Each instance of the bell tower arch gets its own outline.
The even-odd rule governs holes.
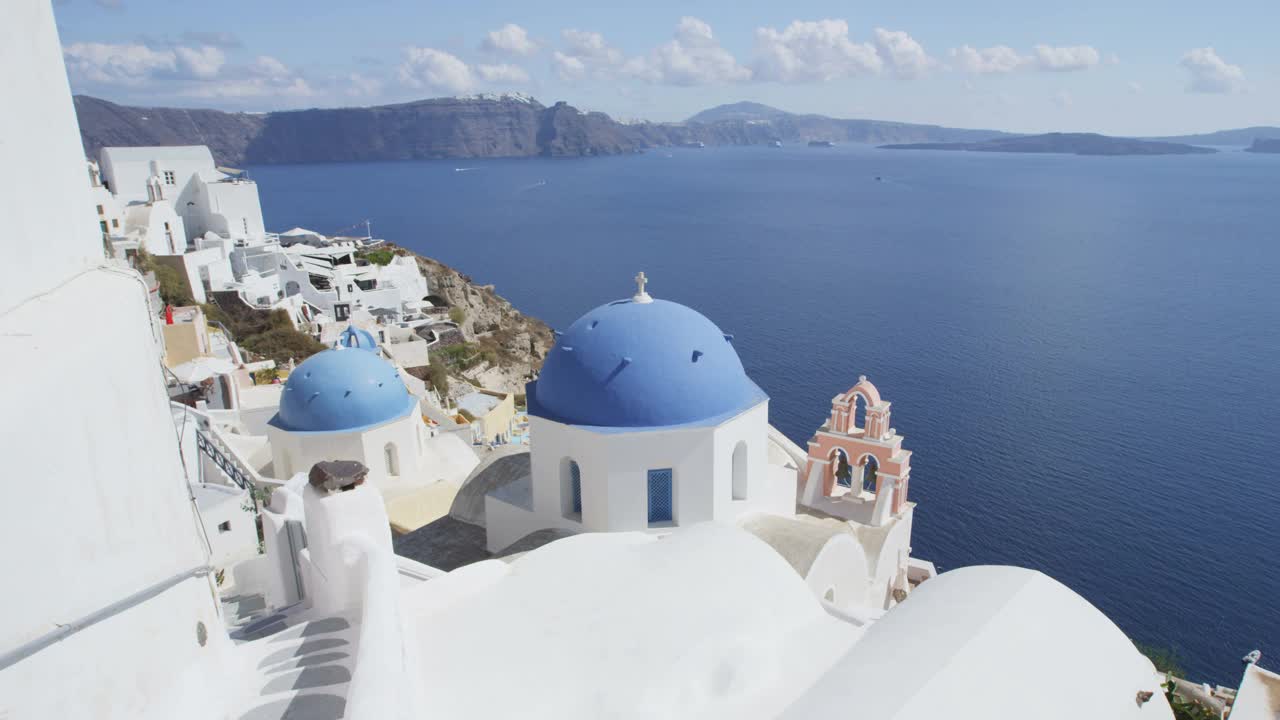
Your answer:
[[[801,503],[830,514],[870,525],[883,525],[901,514],[908,502],[911,451],[902,448],[903,439],[891,425],[890,404],[882,399],[878,390],[864,375],[854,386],[833,398],[829,417],[808,443],[808,459],[798,478]]]

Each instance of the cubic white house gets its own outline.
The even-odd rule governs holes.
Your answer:
[[[257,185],[240,170],[216,166],[208,147],[202,146],[169,147],[103,147],[98,162],[88,161],[90,184],[101,231],[115,254],[122,257],[141,249],[158,256],[177,256],[195,300],[204,304],[213,291],[235,290],[245,303],[260,308],[284,307],[295,320],[320,324],[347,321],[356,310],[366,310],[385,321],[400,321],[420,315],[421,308],[429,306],[427,283],[412,257],[395,257],[384,267],[356,257],[365,244],[357,240],[332,240],[314,232],[297,229],[287,238],[265,230]]]

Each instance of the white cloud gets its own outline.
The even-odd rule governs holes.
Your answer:
[[[209,82],[191,84],[183,89],[180,94],[191,97],[231,99],[270,97],[309,97],[316,94],[311,85],[280,60],[271,56],[260,55],[247,67],[231,67],[219,77]]]
[[[523,56],[531,55],[537,52],[539,48],[538,44],[529,37],[527,31],[522,27],[513,23],[509,23],[496,30],[488,32],[482,43],[482,48],[492,52]]]
[[[1103,59],[1099,51],[1089,45],[1069,46],[1052,46],[1041,44],[1034,46],[1032,55],[1025,55],[1006,45],[1000,45],[984,48],[977,48],[967,45],[951,49],[949,54],[955,67],[964,72],[972,74],[1004,74],[1028,68],[1048,72],[1064,72],[1084,70],[1097,66]],[[1109,62],[1119,62],[1115,59]]]
[[[291,75],[290,69],[281,61],[273,57],[264,55],[258,56],[250,67],[250,71],[255,75],[262,77],[273,78],[283,78]]]
[[[653,50],[648,56],[628,60],[621,69],[623,75],[655,83],[689,86],[737,82],[751,80],[752,72],[741,65],[716,40],[709,25],[700,19],[686,16],[681,18],[676,27],[673,39]]]
[[[154,49],[142,44],[89,43],[72,43],[63,49],[64,58],[72,78],[107,84],[136,85],[160,78],[184,78],[207,79],[215,77],[225,63],[225,55],[220,49],[211,46],[193,47],[179,46],[170,48]]]
[[[1245,90],[1245,74],[1239,66],[1230,64],[1221,59],[1212,47],[1191,49],[1181,59],[1180,64],[1190,75],[1187,88],[1188,92],[1209,93],[1231,93]]]
[[[1035,58],[1038,69],[1048,71],[1055,71],[1059,72],[1085,70],[1098,65],[1101,59],[1099,52],[1094,48],[1087,45],[1054,47],[1042,44],[1034,46]]]
[[[623,53],[618,49],[609,45],[601,33],[574,29],[564,29],[561,34],[563,45],[562,50],[554,50],[551,57],[552,68],[560,79],[566,81],[576,81],[590,76],[598,78],[608,77],[624,63]]]
[[[848,23],[843,20],[828,19],[817,21],[795,21],[782,31],[771,28],[758,28],[756,32],[755,49],[753,65],[757,79],[788,82],[825,81],[859,74],[880,72],[883,63],[875,48],[870,44],[853,42],[849,37]]]
[[[521,84],[529,82],[530,78],[527,72],[521,67],[510,64],[489,65],[481,64],[476,67],[477,74],[486,82],[497,84]]]
[[[880,57],[891,68],[897,76],[904,78],[915,78],[924,74],[936,64],[935,60],[929,56],[919,42],[903,31],[891,31],[876,27],[874,34],[874,42]]]
[[[410,47],[405,50],[405,57],[398,70],[400,80],[411,87],[433,91],[459,94],[469,91],[473,85],[473,79],[471,71],[467,64],[454,55],[437,49],[420,47]]]
[[[581,79],[586,75],[586,64],[581,58],[563,53],[558,50],[552,53],[552,66],[561,80],[570,81]]]
[[[382,93],[383,82],[376,78],[372,78],[359,73],[351,73],[344,78],[346,87],[343,92],[350,97],[377,97]]]
[[[950,50],[950,57],[959,69],[970,74],[1000,74],[1013,72],[1028,62],[1029,58],[1021,55],[1011,47],[1000,45],[980,49],[966,45]]]
[[[565,54],[579,59],[586,63],[606,65],[616,65],[622,63],[623,55],[621,51],[609,45],[600,33],[573,29],[567,29],[562,32],[562,38],[565,44]]]

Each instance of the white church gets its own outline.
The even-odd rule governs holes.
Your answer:
[[[105,261],[51,5],[40,0],[17,0],[0,26],[0,78],[18,112],[0,114],[0,152],[7,174],[25,179],[0,196],[0,213],[9,220],[10,281],[0,286],[0,337],[6,356],[6,411],[0,418],[9,481],[0,511],[0,571],[8,590],[0,623],[0,714],[12,718],[310,718],[865,718],[869,720],[934,720],[940,718],[1173,720],[1159,673],[1110,619],[1069,588],[1034,570],[977,565],[935,575],[909,557],[909,455],[889,426],[887,404],[863,382],[834,397],[830,418],[803,450],[769,429],[766,396],[746,376],[728,338],[695,310],[637,294],[589,312],[562,335],[530,393],[534,443],[527,476],[473,472],[473,514],[493,513],[482,529],[459,522],[455,533],[494,546],[529,530],[545,539],[445,571],[396,553],[379,487],[379,467],[405,470],[404,451],[417,442],[417,426],[385,369],[360,346],[324,352],[270,416],[274,429],[300,435],[259,513],[264,550],[230,568],[219,568],[158,370],[147,287],[138,274]],[[1274,718],[1280,677],[1251,665],[1232,717]],[[390,428],[358,446],[333,444],[349,463],[308,463],[305,456],[341,432]],[[87,373],[84,347],[109,347]],[[48,318],[84,317],[73,334]],[[845,577],[816,578],[815,567],[837,568]],[[871,420],[848,422],[860,402]]]
[[[913,587],[937,574],[931,563],[910,559],[910,530],[914,505],[906,501],[909,453],[887,426],[888,406],[865,378],[848,393],[836,398],[831,421],[819,430],[807,454],[769,425],[768,397],[747,375],[728,335],[692,308],[650,296],[645,277],[639,273],[635,295],[590,310],[560,334],[539,375],[527,388],[530,428],[529,475],[488,489],[484,500],[487,549],[496,554],[539,531],[553,529],[565,532],[639,532],[662,537],[676,528],[711,522],[743,528],[771,545],[790,562],[818,597],[847,612],[881,612],[906,597]],[[869,464],[883,467],[853,493],[838,480],[840,458],[852,455],[863,473]],[[873,399],[866,429],[853,426],[848,404],[863,396]],[[470,481],[484,486],[488,479],[481,473]]]

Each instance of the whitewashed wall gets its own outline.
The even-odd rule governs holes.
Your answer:
[[[0,542],[13,551],[0,553],[0,572],[8,589],[0,619],[0,648],[13,649],[149,588],[160,586],[208,563],[207,549],[201,542],[158,368],[145,284],[132,272],[100,269],[103,249],[50,4],[39,0],[7,3],[0,29],[0,82],[10,106],[24,111],[0,113],[0,162],[13,177],[22,177],[0,194],[0,214],[11,223],[4,241],[10,280],[0,286],[0,350],[5,354],[4,411],[0,416],[6,463],[6,501],[0,504]],[[217,666],[227,643],[209,578],[194,576],[0,671],[0,696],[10,717],[212,717],[219,712]],[[81,318],[88,308],[95,312],[91,322],[78,322],[74,333],[49,318]],[[205,646],[197,641],[197,623],[207,628]],[[111,352],[85,354],[85,348],[111,348]]]
[[[788,515],[794,514],[794,475],[772,473],[768,464],[768,405],[766,401],[717,426],[610,433],[602,433],[531,416],[531,466],[533,513],[524,513],[499,500],[494,503],[494,515],[486,514],[490,550],[501,549],[533,530],[552,527],[591,531],[650,530],[648,519],[648,470],[669,468],[673,470],[673,523],[677,526],[709,521],[733,523],[744,514],[758,512]],[[561,467],[565,457],[577,462],[581,471],[582,518],[565,517],[564,483]],[[746,443],[747,498],[734,500],[732,488],[732,458],[738,442]]]

